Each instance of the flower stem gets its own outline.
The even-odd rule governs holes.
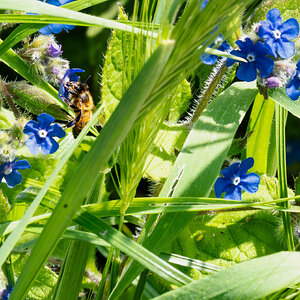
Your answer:
[[[276,138],[277,150],[278,172],[278,180],[280,196],[282,198],[288,197],[287,179],[286,168],[286,160],[285,137],[285,127],[287,116],[287,110],[278,104],[276,104],[276,112],[275,116],[276,120]],[[295,251],[293,236],[293,232],[290,219],[290,214],[287,212],[281,212],[287,244],[288,251]],[[287,200],[287,202],[283,202],[278,204],[285,208],[289,208],[289,204]]]

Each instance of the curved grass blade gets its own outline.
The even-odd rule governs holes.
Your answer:
[[[168,42],[158,47],[155,51],[124,95],[122,100],[104,127],[90,150],[78,167],[77,171],[74,175],[73,180],[69,182],[51,217],[47,223],[18,279],[18,281],[10,297],[11,300],[24,299],[38,272],[52,252],[64,232],[84,199],[95,178],[100,172],[105,170],[107,162],[120,144],[124,139],[140,115],[140,111],[147,100],[172,52],[174,46],[174,42]]]
[[[45,25],[33,24],[22,24],[12,31],[10,34],[3,42],[0,46],[0,57],[4,53],[10,48],[11,48],[23,39],[30,35],[34,33]],[[79,0],[81,1],[76,1],[71,3],[67,3],[61,7],[66,8],[76,11],[78,11],[100,3],[107,1],[108,0],[93,0],[88,2],[84,0]],[[17,18],[16,21],[22,23],[22,19],[23,20],[27,18],[46,20],[42,16],[30,15],[16,15]],[[8,20],[14,16],[7,14],[0,14],[0,21],[4,22],[9,22],[13,20]],[[8,18],[7,21],[1,18]],[[59,24],[64,24],[63,22]],[[53,17],[54,19],[57,17]],[[83,22],[78,22],[81,23]]]
[[[143,33],[151,36],[156,35],[151,32],[147,32],[119,22],[102,18],[89,15],[61,7],[54,6],[46,3],[40,2],[33,0],[16,0],[12,1],[8,0],[2,0],[0,3],[0,9],[4,9],[21,11],[26,12],[52,16],[66,18],[79,21],[84,22],[90,25],[98,26],[130,32],[138,33],[142,32]]]
[[[213,274],[205,278],[193,282],[179,289],[167,293],[155,298],[158,300],[171,300],[179,299],[183,300],[192,299],[199,299],[203,300],[214,299],[237,299],[250,300],[261,299],[273,293],[289,286],[300,282],[300,253],[294,252],[281,252],[275,254],[253,259],[249,261],[237,264],[232,267]]]
[[[188,283],[193,280],[187,276],[179,271],[151,252],[144,248],[139,244],[124,235],[101,220],[92,215],[87,212],[85,212],[77,218],[77,223],[88,230],[94,233],[109,243],[129,256],[140,262],[146,268],[152,271],[162,278],[174,284],[181,286]]]

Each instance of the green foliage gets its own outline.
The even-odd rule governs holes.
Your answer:
[[[199,279],[184,287],[155,298],[159,300],[186,299],[260,299],[289,285],[299,282],[300,278],[299,269],[299,253],[283,252],[255,259],[236,265],[229,269],[221,271],[203,279]]]

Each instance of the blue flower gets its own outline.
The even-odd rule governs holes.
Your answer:
[[[226,52],[230,50],[231,48],[231,47],[226,40],[225,42],[223,35],[219,35],[215,40],[214,43],[208,46],[210,48],[217,46],[217,50]],[[218,58],[218,56],[216,55],[210,55],[206,54],[201,57],[201,59],[204,64],[211,65],[215,64]]]
[[[33,154],[39,154],[39,147],[41,147],[41,151],[44,155],[48,154],[52,154],[58,150],[59,144],[52,137],[57,137],[61,138],[65,136],[65,133],[61,126],[57,124],[52,125],[50,124],[54,122],[55,118],[45,113],[41,113],[37,118],[38,122],[32,120],[28,122],[25,126],[23,130],[24,133],[31,136],[25,141],[25,143],[29,150]]]
[[[0,294],[2,300],[8,300],[10,296],[13,289],[13,286],[7,286],[6,289],[1,292],[1,296]]]
[[[21,169],[21,170],[29,168],[31,168],[29,162],[26,160],[21,160],[17,161],[18,158],[8,162],[4,162],[4,163],[0,165],[0,184],[3,178],[4,178],[9,188],[12,188],[18,184],[20,184],[22,180],[22,176],[18,170]]]
[[[294,42],[289,41],[295,39],[296,39],[299,34],[299,26],[298,22],[295,18],[291,18],[282,23],[282,19],[280,13],[278,9],[275,8],[268,11],[267,16],[267,21],[262,21],[260,26],[258,30],[258,34],[261,38],[265,39],[265,45],[273,56],[276,58],[278,53],[279,56],[284,59],[291,57],[295,54],[295,46]]]
[[[69,100],[69,92],[65,85],[67,82],[71,81],[78,82],[79,80],[79,76],[75,73],[80,72],[84,72],[84,70],[77,68],[73,68],[71,69],[67,69],[60,83],[59,93],[58,94],[59,98],[66,102],[70,101]]]
[[[221,194],[225,192],[225,199],[241,200],[241,191],[243,190],[249,193],[255,193],[258,191],[258,187],[260,182],[260,177],[254,173],[246,174],[249,169],[253,167],[254,163],[254,160],[251,156],[240,163],[235,163],[231,165],[227,168],[221,171],[221,174],[225,177],[219,177],[215,183],[214,188],[216,197],[219,198],[221,197]]]
[[[300,89],[300,59],[297,64],[296,70],[294,72],[291,78],[287,84],[286,87],[286,91],[287,95],[292,99],[290,100],[296,100],[299,98],[300,94],[299,87]]]
[[[239,46],[240,50],[234,50],[229,53],[245,59],[248,61],[247,63],[241,62],[238,70],[237,71],[236,76],[241,80],[247,81],[249,82],[255,80],[257,76],[257,68],[259,71],[261,77],[268,77],[272,71],[274,66],[274,62],[269,56],[265,56],[269,54],[268,50],[259,40],[255,45],[250,38],[246,38],[245,41],[238,40],[236,43]],[[228,67],[237,61],[229,58],[228,57],[226,65]]]
[[[201,5],[201,9],[203,10],[207,4],[209,0],[203,0],[202,4]]]
[[[58,24],[50,24],[40,29],[39,32],[46,35],[55,34],[57,34],[64,30],[67,32],[75,27],[74,25]],[[70,2],[72,2],[75,0],[47,0],[46,3],[51,5],[60,6]],[[44,0],[40,0],[38,1],[42,1]]]

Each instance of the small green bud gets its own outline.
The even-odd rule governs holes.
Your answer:
[[[51,115],[56,119],[61,120],[68,120],[68,115],[49,97],[39,89],[33,85],[29,84],[25,81],[21,81],[17,82],[13,82],[5,83],[5,88],[9,93],[13,102],[17,105],[37,115],[41,113],[47,113]],[[5,97],[3,90],[0,85],[0,93]]]

